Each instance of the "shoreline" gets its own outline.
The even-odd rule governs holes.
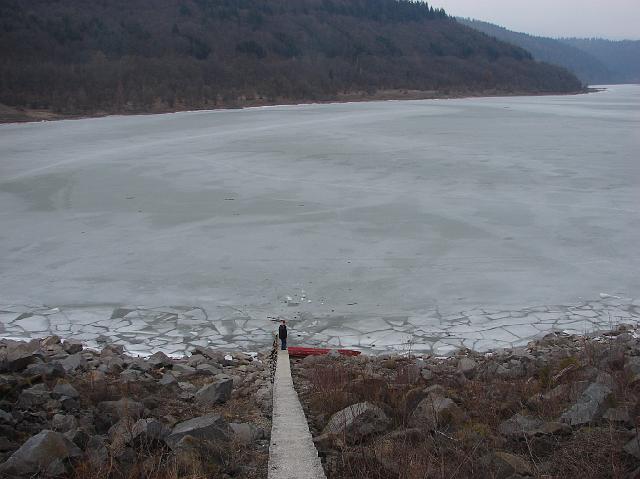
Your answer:
[[[175,113],[224,111],[229,110],[242,110],[254,108],[293,106],[343,104],[388,101],[448,100],[458,99],[481,98],[501,98],[551,96],[571,96],[595,93],[606,91],[606,88],[588,87],[584,90],[573,92],[502,92],[498,91],[447,93],[442,93],[437,91],[405,90],[385,90],[372,94],[357,92],[339,95],[338,97],[326,100],[288,101],[284,99],[273,102],[261,100],[246,101],[240,105],[227,105],[198,108],[168,108],[155,111],[151,110],[145,111],[98,112],[87,114],[61,114],[46,110],[27,109],[0,104],[0,125],[5,125],[54,121],[91,119],[118,116],[133,116],[156,115]]]
[[[569,304],[534,305],[511,308],[477,308],[446,312],[436,309],[409,316],[399,322],[397,313],[376,317],[363,313],[357,314],[338,326],[331,315],[303,314],[304,310],[292,310],[290,315],[282,316],[291,326],[295,346],[349,348],[372,354],[411,351],[439,355],[449,355],[462,348],[484,351],[519,346],[553,331],[583,334],[610,329],[612,324],[640,321],[640,300],[601,293],[600,297]],[[90,345],[113,342],[121,344],[133,353],[145,355],[159,350],[171,355],[181,354],[190,348],[202,346],[254,351],[271,344],[275,330],[273,316],[254,313],[250,317],[224,318],[213,316],[202,306],[187,305],[170,307],[156,304],[132,306],[118,304],[102,305],[55,305],[25,306],[0,304],[0,315],[3,319],[0,336],[20,340],[54,334],[85,342]]]
[[[406,359],[414,358],[447,361],[463,356],[489,357],[505,355],[514,350],[528,349],[531,344],[539,343],[552,336],[568,337],[585,342],[602,342],[623,332],[631,332],[640,342],[640,321],[634,318],[626,318],[625,321],[612,322],[609,326],[580,333],[570,330],[551,329],[531,338],[525,343],[520,343],[509,346],[505,345],[486,349],[474,349],[461,345],[440,353],[439,352],[409,347],[403,350],[393,349],[383,351],[363,350],[357,346],[311,345],[289,341],[288,346],[328,349],[327,357],[338,357],[337,350],[352,349],[364,357],[380,360],[389,358]],[[181,351],[168,352],[164,347],[152,347],[147,351],[137,350],[118,338],[104,336],[98,340],[81,340],[62,334],[45,334],[23,337],[0,334],[0,346],[8,344],[19,344],[26,345],[46,342],[53,337],[59,342],[81,345],[83,351],[98,355],[104,348],[117,347],[125,355],[135,359],[146,360],[157,355],[161,355],[173,361],[185,360],[194,351],[206,350],[217,351],[221,357],[232,357],[241,356],[253,361],[263,358],[275,343],[255,344],[253,348],[245,348],[232,344],[193,345]],[[277,331],[275,328],[273,338],[276,338]],[[0,355],[0,366],[2,358]]]

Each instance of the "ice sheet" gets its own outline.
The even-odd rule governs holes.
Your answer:
[[[558,321],[571,310],[567,325],[585,317],[588,330],[610,322],[637,321],[638,308],[625,300],[640,296],[637,180],[640,176],[640,86],[614,86],[606,92],[584,96],[527,97],[292,106],[257,109],[119,117],[0,126],[0,318],[8,335],[40,333],[49,317],[52,332],[158,340],[167,339],[167,345],[212,339],[221,344],[269,344],[274,324],[267,318],[282,317],[304,328],[303,340],[316,344],[337,337],[334,331],[347,326],[364,336],[372,330],[411,335],[425,344],[447,335],[453,317],[467,321],[450,341],[475,340],[491,318],[499,321],[501,342],[562,327]],[[32,312],[34,319],[12,322],[13,313]],[[65,329],[65,322],[93,327]],[[132,309],[131,318],[117,308]],[[330,327],[332,336],[318,334]],[[483,348],[492,343],[486,333]]]

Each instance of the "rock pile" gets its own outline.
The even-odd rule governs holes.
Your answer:
[[[524,347],[483,353],[464,350],[451,357],[378,356],[306,358],[293,365],[294,381],[303,403],[316,444],[323,457],[328,477],[450,477],[455,470],[458,477],[493,477],[514,479],[525,477],[611,477],[640,477],[640,437],[636,429],[640,419],[640,336],[632,326],[622,325],[615,330],[591,336],[578,336],[554,332]]]
[[[118,345],[109,345],[98,351],[84,349],[82,344],[53,336],[28,342],[0,340],[0,477],[90,477],[101,473],[103,477],[120,477],[136,469],[143,475],[153,469],[172,468],[179,477],[193,477],[193,470],[216,477],[266,477],[271,407],[271,384],[266,356],[223,352],[206,348],[197,348],[187,357],[175,359],[159,352],[147,358],[130,357]]]

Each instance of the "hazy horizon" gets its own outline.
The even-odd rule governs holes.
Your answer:
[[[475,0],[438,0],[430,3],[435,7],[443,7],[450,15],[476,19],[496,24],[511,30],[539,36],[559,37],[604,38],[614,40],[640,40],[640,3],[636,0],[613,0],[606,6],[591,0],[564,0],[560,2],[549,0],[541,0],[535,3],[519,0],[486,0],[480,3]]]

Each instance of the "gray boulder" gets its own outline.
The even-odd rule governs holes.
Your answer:
[[[81,352],[83,349],[83,345],[79,341],[73,340],[65,340],[62,345],[63,348],[65,352],[72,355]]]
[[[25,374],[32,376],[41,376],[47,379],[65,376],[65,371],[61,364],[57,363],[33,363],[26,367]]]
[[[78,428],[76,429],[70,430],[64,433],[64,436],[72,442],[81,449],[85,449],[88,442],[91,436],[82,428]]]
[[[537,418],[530,417],[517,413],[509,419],[501,423],[498,427],[500,434],[509,439],[525,439],[535,436],[540,437],[540,436],[563,435],[571,434],[571,429],[567,424],[556,422],[546,422]]]
[[[322,433],[323,434],[336,434],[344,436],[347,442],[351,443],[359,441],[366,437],[386,431],[391,424],[390,420],[380,408],[369,402],[364,402],[351,405],[334,414],[328,422]]]
[[[199,374],[204,375],[209,375],[214,376],[221,373],[222,369],[219,368],[210,364],[199,364],[196,366],[196,370]]]
[[[527,347],[516,347],[511,350],[511,356],[516,359],[527,361],[531,361],[535,359],[534,355],[531,352]]]
[[[405,393],[402,403],[404,411],[404,414],[409,415],[414,411],[417,406],[428,394],[423,388],[413,388]]]
[[[167,367],[172,365],[173,363],[172,359],[163,352],[159,351],[150,356],[147,360],[148,364],[155,368]]]
[[[572,426],[579,426],[587,424],[599,418],[602,413],[606,401],[612,392],[611,388],[606,385],[599,383],[591,383],[578,399],[579,400],[561,415],[560,420]]]
[[[487,372],[488,376],[493,376],[506,377],[510,377],[511,373],[510,369],[499,363],[492,363],[487,368]]]
[[[438,393],[431,393],[419,403],[414,410],[409,419],[409,425],[413,427],[418,427],[432,430],[444,426],[452,424],[456,419],[462,415],[460,410],[453,400]]]
[[[243,383],[243,379],[242,376],[238,375],[231,375],[232,383],[232,387],[236,388],[240,387]],[[228,376],[225,374],[220,375],[216,376],[216,379],[226,379]]]
[[[178,363],[173,365],[172,370],[173,375],[177,378],[187,378],[195,376],[198,374],[196,369],[190,366],[183,364]]]
[[[75,353],[59,362],[67,373],[71,373],[78,370],[82,370],[86,368],[87,362],[82,353]]]
[[[131,433],[134,422],[134,420],[130,418],[123,418],[115,423],[114,425],[109,428],[107,435],[112,447],[115,449],[121,449],[126,445],[131,443],[133,438]]]
[[[28,409],[43,406],[47,401],[51,399],[51,395],[44,384],[39,384],[37,385],[26,389],[21,392],[16,405],[19,409]]]
[[[111,356],[120,356],[124,355],[124,346],[122,345],[113,344],[109,344],[104,347],[100,353],[100,356],[104,358],[104,357]]]
[[[170,373],[165,373],[159,381],[158,381],[160,385],[167,386],[172,384],[176,384],[178,382],[174,375]]]
[[[136,422],[131,429],[131,439],[134,444],[143,445],[147,445],[153,442],[162,442],[169,435],[170,431],[162,422],[154,418],[148,418],[144,419],[141,419]]]
[[[254,393],[254,398],[264,414],[270,417],[272,411],[273,401],[272,385],[270,383],[266,383],[261,387]]]
[[[74,398],[66,397],[62,396],[58,401],[59,401],[61,405],[63,410],[68,412],[71,411],[75,411],[79,410],[81,406],[80,402],[78,398]]]
[[[55,335],[51,336],[50,336],[43,338],[40,342],[41,346],[45,347],[46,348],[53,348],[61,343],[61,340],[59,336]]]
[[[78,421],[73,415],[55,414],[51,421],[51,427],[56,431],[64,433],[69,431],[74,430],[78,427]]]
[[[155,380],[152,377],[136,369],[126,369],[120,373],[120,381],[124,383],[147,382],[151,382]]]
[[[483,373],[485,378],[489,379],[496,376],[503,378],[517,378],[526,374],[526,368],[522,361],[515,359],[511,359],[505,362],[497,362],[505,359],[499,359],[494,362],[490,362]]]
[[[196,393],[198,388],[194,385],[192,383],[188,382],[184,381],[186,382],[178,382],[178,385],[181,390],[191,392],[195,394]]]
[[[203,416],[194,418],[177,424],[166,438],[165,441],[170,447],[174,448],[183,437],[188,436],[202,440],[209,441],[222,441],[227,442],[232,438],[233,432],[225,420],[219,415],[213,414]]]
[[[133,383],[145,380],[143,375],[140,371],[132,369],[126,369],[119,374],[120,381],[123,383]]]
[[[65,473],[65,461],[81,456],[82,452],[79,448],[60,433],[49,430],[43,430],[26,441],[4,464],[0,465],[0,474],[5,474],[14,477],[32,476],[38,473],[48,475],[59,475]]]
[[[109,429],[108,434],[111,445],[120,448],[129,445],[136,447],[143,447],[147,448],[154,444],[161,443],[169,434],[169,429],[161,422],[154,418],[150,418],[140,419],[136,421],[130,418],[124,418],[119,421]]]
[[[226,402],[231,396],[233,385],[233,381],[230,377],[225,379],[221,379],[213,383],[202,386],[202,387],[195,395],[196,402],[205,405],[211,405]]]
[[[59,383],[52,389],[52,396],[57,399],[63,396],[73,398],[78,398],[80,394],[71,384],[67,383]]]
[[[220,364],[224,363],[225,359],[224,358],[225,354],[223,352],[219,351],[206,347],[197,347],[193,350],[192,355],[200,355],[212,361]]]
[[[23,370],[32,363],[39,361],[43,358],[42,352],[38,350],[34,350],[30,344],[20,343],[9,343],[4,350],[0,352],[0,372],[18,372]]]
[[[209,360],[203,356],[199,354],[193,354],[188,358],[187,363],[189,366],[196,367],[201,364],[205,363]]]
[[[517,413],[509,419],[501,423],[498,427],[500,434],[506,437],[513,438],[523,438],[532,435],[542,427],[544,422],[540,419],[528,417]]]
[[[109,372],[115,374],[122,372],[125,367],[125,362],[120,356],[114,355],[108,355],[101,358],[101,362],[106,370],[105,372]]]
[[[146,362],[143,358],[135,358],[131,360],[129,365],[129,369],[134,369],[139,371],[146,372],[150,371],[152,368],[152,366]]]
[[[234,434],[235,439],[244,444],[249,444],[257,440],[264,438],[264,432],[262,429],[251,423],[230,423],[229,425],[232,430]]]

